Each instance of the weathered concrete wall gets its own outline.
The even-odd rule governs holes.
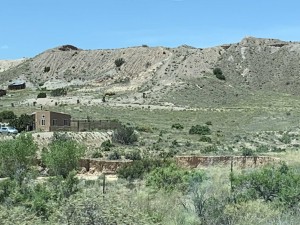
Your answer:
[[[279,159],[271,157],[263,156],[256,157],[230,156],[176,156],[175,160],[178,165],[185,168],[191,168],[214,166],[218,166],[216,165],[222,166],[231,165],[231,161],[234,167],[239,167],[243,168],[250,167],[256,167],[279,161]],[[118,168],[128,164],[132,163],[132,160],[114,160],[94,159],[84,158],[80,160],[80,167],[84,167],[88,171],[93,171],[100,172],[108,174],[115,174]]]
[[[177,164],[180,166],[187,168],[192,168],[203,167],[219,165],[231,165],[231,161],[233,164],[233,166],[237,166],[242,168],[249,167],[255,167],[278,161],[278,159],[276,158],[264,156],[259,156],[255,157],[251,156],[246,157],[242,156],[176,156],[175,159]]]
[[[115,174],[118,168],[119,168],[127,164],[132,163],[132,160],[112,160],[96,159],[92,159],[84,158],[80,160],[80,167],[82,167],[86,168],[87,171],[91,171],[91,170],[104,173],[107,174]]]

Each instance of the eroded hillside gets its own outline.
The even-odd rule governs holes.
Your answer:
[[[71,45],[63,46],[48,50],[12,68],[0,73],[0,80],[4,85],[10,80],[19,78],[24,79],[36,88],[54,89],[60,87],[70,86],[77,89],[75,94],[84,93],[92,101],[96,92],[98,97],[107,93],[115,93],[114,97],[110,97],[110,102],[125,103],[171,105],[197,107],[206,107],[218,105],[232,104],[262,91],[266,93],[279,92],[285,94],[298,95],[300,60],[300,43],[285,42],[274,39],[263,39],[248,37],[238,43],[202,49],[183,45],[176,48],[154,47],[143,46],[120,49],[98,50],[83,50]],[[213,73],[213,69],[220,67],[226,80],[218,79]]]

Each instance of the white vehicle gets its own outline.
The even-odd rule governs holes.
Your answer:
[[[0,127],[0,134],[8,134],[6,135],[13,134],[18,134],[18,130],[14,128],[9,126],[4,126],[6,127]]]

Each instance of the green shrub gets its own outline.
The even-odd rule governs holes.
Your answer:
[[[209,127],[208,126],[194,125],[196,126],[192,126],[189,131],[189,134],[194,134],[207,135],[211,134],[211,131]]]
[[[119,58],[115,60],[115,63],[116,67],[121,67],[125,62],[126,61],[122,58]]]
[[[59,96],[63,96],[67,95],[67,89],[65,88],[59,88],[52,90],[50,93],[51,96],[55,97]]]
[[[199,141],[202,142],[206,142],[211,143],[212,141],[210,137],[204,135],[200,137]]]
[[[127,152],[125,155],[125,159],[134,160],[141,160],[141,156],[139,151],[129,151],[131,152]]]
[[[288,133],[284,133],[280,139],[279,139],[282,143],[286,144],[290,144],[292,140],[289,134]]]
[[[297,207],[299,203],[300,199],[300,175],[297,169],[293,169],[285,164],[281,164],[280,166],[267,166],[263,168],[252,171],[246,172],[242,174],[238,175],[232,174],[231,179],[235,197],[237,202],[244,202],[250,200],[261,199],[267,202],[273,201],[282,204],[286,206],[290,209],[295,206]]]
[[[206,146],[205,148],[201,150],[201,152],[206,154],[209,153],[214,153],[218,152],[218,149],[216,145],[209,145],[211,146]]]
[[[80,158],[84,155],[85,151],[85,147],[84,146],[77,143],[76,141],[67,139],[67,140],[60,139],[52,141],[53,142],[49,144],[49,148],[45,150],[42,154],[42,161],[46,166],[48,168],[51,175],[60,175],[64,177],[67,177],[69,173],[78,168]]]
[[[143,126],[137,126],[136,129],[138,131],[148,133],[153,133],[153,131],[151,127]]]
[[[176,129],[180,130],[184,129],[183,125],[179,124],[180,123],[176,123],[171,126],[172,129]]]
[[[108,159],[111,160],[117,160],[121,159],[121,156],[119,152],[118,151],[114,151],[108,155]]]
[[[208,121],[204,124],[208,125],[212,125],[212,122],[210,121]]]
[[[109,140],[107,140],[103,142],[102,141],[101,148],[103,148],[104,151],[110,151],[110,148],[115,146],[110,142],[112,141]]]
[[[129,145],[134,143],[134,142],[138,141],[138,138],[133,127],[127,127],[124,125],[116,129],[113,134],[113,140],[121,144]]]
[[[222,70],[219,68],[214,68],[213,73],[217,78],[221,80],[225,80],[225,76],[223,74]]]
[[[43,92],[42,92],[38,94],[37,97],[38,98],[46,98],[47,96],[47,94]]]
[[[146,180],[146,185],[150,186],[156,189],[162,189],[166,191],[171,191],[177,189],[177,190],[186,191],[189,187],[191,184],[196,182],[199,183],[203,181],[204,177],[204,173],[200,171],[198,171],[192,170],[192,171],[185,169],[181,168],[174,164],[171,164],[170,166],[157,168],[150,172]]]
[[[8,176],[12,178],[18,178],[15,176],[20,176],[30,169],[33,164],[36,154],[37,149],[37,145],[34,143],[33,138],[30,134],[21,134],[21,135],[12,140],[5,140],[0,142],[0,176]]]
[[[118,177],[123,178],[130,180],[137,179],[141,179],[145,176],[144,175],[156,168],[159,167],[167,166],[171,164],[171,161],[167,160],[153,159],[145,158],[147,159],[136,160],[131,163],[132,164],[127,164],[117,170]]]
[[[0,122],[2,122],[4,120],[12,120],[17,118],[17,116],[13,113],[15,112],[6,110],[1,112],[0,113]]]
[[[255,154],[255,153],[252,149],[244,147],[242,149],[242,156],[254,156]]]

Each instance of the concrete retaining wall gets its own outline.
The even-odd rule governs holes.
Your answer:
[[[264,156],[256,156],[258,157],[250,156],[246,157],[242,156],[177,156],[175,157],[177,165],[187,168],[192,168],[203,167],[219,165],[231,165],[231,161],[233,164],[233,166],[237,166],[242,168],[249,167],[255,167],[265,165],[273,162],[280,161],[276,158]]]

